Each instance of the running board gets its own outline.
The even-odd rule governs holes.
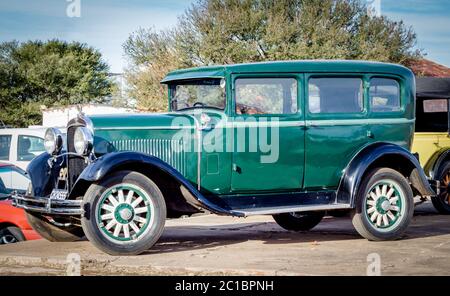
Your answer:
[[[347,204],[328,204],[326,205],[314,205],[292,206],[265,207],[263,208],[255,208],[235,209],[230,212],[231,215],[241,217],[245,217],[259,215],[271,215],[285,213],[297,212],[316,211],[341,210],[348,210],[353,208]]]

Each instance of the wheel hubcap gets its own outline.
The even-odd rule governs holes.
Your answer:
[[[366,197],[366,213],[368,220],[376,229],[385,229],[394,227],[399,220],[402,214],[402,209],[404,197],[405,196],[399,185],[392,181],[386,180],[377,183],[373,185]]]
[[[0,244],[9,244],[18,242],[16,238],[13,235],[7,234],[1,237],[0,238]]]
[[[143,189],[131,184],[120,184],[108,189],[101,197],[98,205],[97,214],[98,225],[102,232],[109,239],[114,241],[125,242],[138,239],[148,230],[151,223],[153,207],[150,199]]]

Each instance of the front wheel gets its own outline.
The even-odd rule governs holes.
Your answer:
[[[287,230],[292,231],[308,231],[310,230],[319,224],[324,216],[325,212],[297,212],[293,213],[285,213],[281,214],[273,215],[274,220],[276,221],[278,225]]]
[[[374,241],[392,240],[397,239],[401,236],[409,225],[413,216],[414,208],[413,194],[409,184],[403,175],[394,170],[386,168],[377,168],[370,172],[363,181],[358,191],[356,198],[356,208],[352,214],[352,221],[355,228],[359,234],[369,240]]]
[[[82,226],[88,239],[98,248],[111,255],[137,255],[151,248],[158,240],[163,232],[166,216],[166,207],[163,195],[155,183],[145,176],[139,173],[127,171],[120,171],[109,176],[97,184],[91,185],[84,197],[84,208],[87,212],[82,219]]]

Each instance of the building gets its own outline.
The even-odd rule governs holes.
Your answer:
[[[450,68],[432,61],[426,59],[422,59],[415,62],[410,66],[411,70],[415,73],[416,76],[423,77],[449,78],[450,76]]]
[[[115,107],[106,105],[96,104],[86,104],[82,105],[75,105],[64,107],[60,107],[48,108],[42,109],[43,121],[43,127],[65,127],[69,121],[71,119],[77,116],[80,111],[87,115],[117,114],[126,113],[132,113],[136,110],[129,108]]]

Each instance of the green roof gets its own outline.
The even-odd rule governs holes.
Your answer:
[[[202,67],[178,70],[169,73],[160,83],[169,83],[173,81],[206,78],[220,78],[224,77],[228,74],[251,73],[294,73],[299,72],[303,73],[312,72],[356,73],[378,73],[391,74],[409,77],[414,76],[411,70],[403,66],[395,64],[367,61],[333,60],[305,60],[303,61],[283,61],[271,62],[253,63],[229,65]]]

